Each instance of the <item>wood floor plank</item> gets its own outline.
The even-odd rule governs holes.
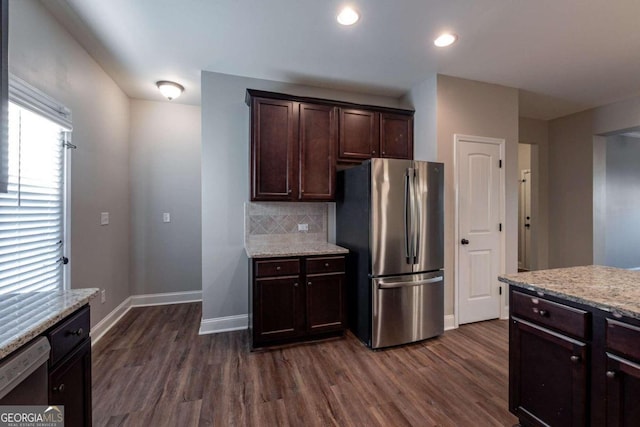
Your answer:
[[[95,426],[346,426],[511,426],[518,421],[507,411],[508,389],[508,323],[498,320],[462,326],[437,338],[410,345],[372,352],[349,332],[342,338],[254,352],[249,351],[249,334],[245,331],[199,336],[198,331],[201,316],[200,303],[133,308],[93,347],[93,413]]]

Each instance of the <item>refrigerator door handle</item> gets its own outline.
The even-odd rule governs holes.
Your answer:
[[[379,289],[388,289],[405,287],[414,286],[419,286],[434,283],[440,282],[443,280],[443,276],[438,276],[429,279],[423,280],[411,281],[384,283],[379,283],[378,286]]]
[[[405,178],[404,207],[404,235],[405,249],[406,259],[408,264],[412,264],[412,247],[411,245],[412,243],[410,235],[410,229],[412,220],[410,216],[411,214],[409,205],[411,197],[410,192],[410,179],[409,170],[408,168],[405,174]]]
[[[413,259],[414,257],[413,263],[416,264],[418,263],[419,250],[419,245],[421,234],[421,226],[422,222],[421,219],[422,213],[420,201],[416,184],[419,180],[418,169],[414,169],[413,186],[412,198],[414,202],[415,211],[412,215],[412,220],[414,224]]]

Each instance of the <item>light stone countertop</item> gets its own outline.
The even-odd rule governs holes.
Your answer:
[[[640,271],[635,271],[602,266],[586,266],[534,271],[499,276],[500,281],[511,285],[562,298],[606,311],[627,316],[633,318],[640,319]]]
[[[248,258],[265,258],[291,256],[308,256],[319,255],[342,254],[348,253],[348,249],[326,242],[321,242],[310,241],[306,242],[267,243],[256,244],[256,243],[245,242],[245,248]]]
[[[5,357],[45,331],[87,303],[100,292],[96,288],[79,289],[20,293],[0,295],[0,360]]]

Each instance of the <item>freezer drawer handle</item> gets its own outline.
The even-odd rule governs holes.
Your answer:
[[[444,278],[441,276],[430,278],[430,279],[415,281],[399,282],[387,283],[389,284],[380,283],[378,286],[379,289],[386,289],[406,287],[415,286],[419,286],[427,284],[441,282]]]

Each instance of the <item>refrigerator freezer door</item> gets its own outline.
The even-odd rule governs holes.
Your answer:
[[[434,271],[443,268],[444,264],[444,194],[443,190],[444,176],[444,164],[438,163],[414,161],[415,178],[414,195],[416,208],[415,221],[416,234],[415,245],[415,262],[413,268],[414,272]]]
[[[377,348],[403,344],[430,338],[442,334],[444,330],[444,294],[443,271],[429,273],[371,279],[373,312],[372,325],[371,348]]]
[[[407,182],[408,171],[412,170],[414,162],[409,160],[387,159],[371,159],[371,229],[370,240],[371,250],[372,276],[396,275],[414,272],[412,261],[412,231],[418,227],[413,227],[411,203],[411,184]]]

